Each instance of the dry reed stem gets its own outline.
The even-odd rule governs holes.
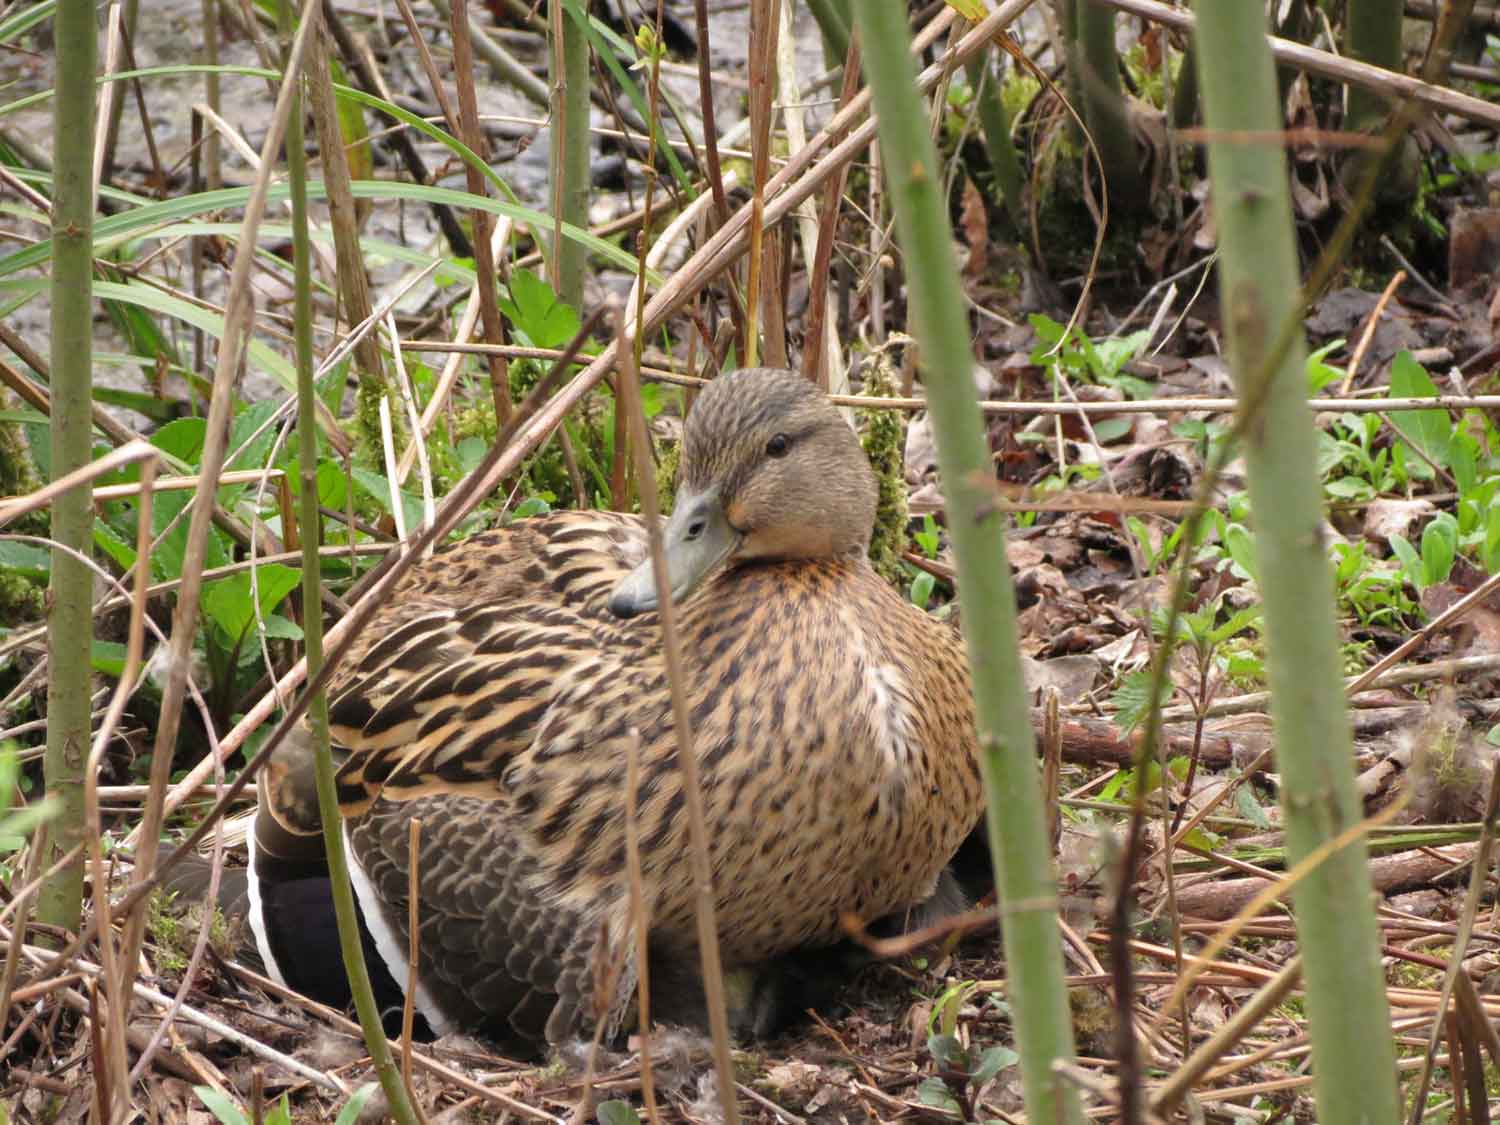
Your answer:
[[[287,81],[279,91],[262,150],[262,164],[247,202],[225,302],[224,326],[213,382],[200,469],[206,495],[214,496],[223,465],[234,392],[254,313],[249,283],[270,184],[270,172],[280,147],[299,82]],[[167,675],[152,759],[152,783],[165,786],[170,776],[197,623],[204,562],[212,505],[198,504],[192,509],[167,661]],[[305,0],[299,18],[298,30],[286,56],[286,74],[299,73],[308,37],[319,25],[319,0]],[[144,914],[135,914],[127,925],[124,948],[125,960],[134,961],[144,938]],[[136,837],[154,842],[159,835],[163,816],[160,804],[148,803]]]
[[[407,416],[406,420],[410,430],[410,446],[415,450],[423,502],[423,516],[426,523],[435,522],[435,505],[431,470],[425,438],[416,407],[414,390],[403,360],[400,338],[393,313],[388,312],[385,319],[386,330],[389,338],[398,391]]]
[[[1375,91],[1395,101],[1409,100],[1437,114],[1449,113],[1493,127],[1500,126],[1500,106],[1481,99],[1355,60],[1275,37],[1268,37],[1272,53],[1278,65],[1301,69],[1312,75]],[[1192,31],[1196,23],[1190,12],[1153,0],[1098,0],[1107,6],[1180,31]]]
[[[450,531],[484,495],[497,467],[504,464],[531,414],[535,414],[573,358],[566,354],[537,384],[497,437],[495,444],[481,464],[446,497],[435,525],[422,529],[414,539],[416,549],[396,559],[348,615],[330,630],[327,638],[330,650],[321,670],[286,713],[256,753],[223,792],[211,810],[157,868],[157,876],[188,854],[218,821],[301,716],[312,696],[329,683],[348,644],[332,649],[333,642],[365,627],[385,598],[425,548]],[[268,693],[220,744],[215,756],[222,762],[274,709],[274,693]],[[585,322],[569,347],[574,356],[591,335],[601,317],[597,312]],[[127,906],[143,895],[156,883],[154,879],[134,884],[123,900]],[[303,659],[278,683],[299,682],[306,676],[306,663]],[[92,919],[66,953],[71,955],[95,933]],[[231,736],[238,740],[230,747]]]
[[[431,395],[421,415],[420,431],[424,434],[430,434],[440,413],[446,404],[461,372],[461,356],[456,354],[450,356],[439,375]],[[477,280],[471,287],[454,333],[454,342],[468,341],[479,321],[483,299],[481,286]],[[503,217],[491,228],[489,239],[492,255],[509,240],[513,227],[511,220]],[[404,482],[415,462],[416,452],[415,447],[409,446],[403,453],[398,469],[398,481]],[[484,343],[485,348],[507,348],[504,344]],[[412,342],[405,342],[403,348],[412,349]],[[557,359],[554,354],[544,358]]]
[[[1340,385],[1340,394],[1348,395],[1359,367],[1373,339],[1381,317],[1386,307],[1407,276],[1405,270],[1397,270],[1383,290],[1371,312],[1348,364],[1344,378]]]
[[[467,0],[452,0],[450,27],[461,130],[460,140],[482,159],[487,159],[488,145],[479,123],[473,76],[472,33],[469,22]],[[500,344],[505,343],[505,330],[496,301],[496,266],[489,235],[495,220],[489,212],[476,208],[472,214],[474,257],[481,321],[487,343]],[[507,364],[504,358],[491,356],[488,363],[497,426],[506,423],[513,412]],[[488,185],[478,169],[466,162],[465,173],[468,193],[478,196],[489,196]]]
[[[25,496],[0,502],[0,527],[21,516],[49,505],[56,497],[76,487],[130,464],[160,457],[160,450],[143,440],[133,440]]]
[[[684,804],[687,815],[702,974],[712,1040],[719,1095],[726,1125],[736,1125],[738,1116],[715,907],[709,845],[698,761],[693,743],[691,712],[686,695],[682,650],[666,562],[656,491],[650,484],[652,477],[649,431],[641,405],[638,382],[628,348],[621,346],[618,373],[623,402],[631,421],[632,450],[654,574],[666,672],[670,689]]]
[[[102,853],[104,831],[98,797],[98,776],[105,752],[134,689],[143,663],[144,627],[150,572],[150,554],[154,478],[158,461],[150,457],[141,462],[140,471],[134,598],[131,602],[125,662],[108,707],[95,735],[84,774],[84,799],[95,907],[99,918],[101,962],[104,968],[109,1025],[105,1040],[107,1064],[114,1096],[109,1120],[128,1114],[131,1084],[126,1055],[126,1030],[128,1022],[130,986],[135,969],[134,963],[114,964],[114,938],[109,899],[109,881]],[[160,799],[160,787],[153,784],[148,801]]]
[[[562,1119],[520,1101],[490,1087],[484,1086],[420,1051],[413,1050],[413,1065],[452,1086],[482,1099],[502,1111],[558,1125],[563,1125]],[[357,1041],[363,1041],[358,1024],[331,1008],[310,999],[236,962],[228,962],[226,967],[237,977],[267,993],[302,1009]],[[393,1053],[400,1051],[399,1044],[393,1042],[389,1045]]]
[[[148,1070],[161,1043],[170,1031],[175,1037],[175,1018],[198,979],[198,972],[208,945],[220,887],[224,858],[225,836],[222,823],[216,829],[210,861],[209,882],[203,898],[205,907],[200,916],[199,930],[179,987],[172,998],[172,1002],[143,1046],[137,1044],[138,1057],[129,1074],[132,1087]],[[211,756],[218,761],[212,726],[207,727]],[[194,696],[199,708],[207,710],[195,687]],[[223,773],[221,768],[216,771],[216,780],[222,788]],[[148,792],[154,799],[155,793],[148,786]],[[155,858],[154,849],[151,858]]]
[[[278,1066],[290,1073],[340,1095],[347,1096],[348,1087],[336,1078],[272,1048],[249,1035],[184,1003],[178,1010],[181,1017],[222,1037],[254,1055]],[[63,956],[45,948],[20,942],[13,930],[0,926],[0,939],[19,946],[22,956],[45,973],[55,972]],[[132,989],[135,997],[166,1008],[172,1003],[171,998],[139,982],[135,982]],[[66,958],[70,971],[83,973],[88,980],[97,980],[103,971],[99,966],[79,957]]]
[[[401,1079],[418,1120],[425,1125],[427,1118],[412,1084],[412,1071],[414,1003],[418,985],[420,942],[420,847],[422,824],[421,818],[412,818],[408,823],[408,944],[407,977],[403,1000],[400,1043]]]
[[[219,478],[220,487],[244,483],[254,483],[269,479],[278,479],[284,475],[282,470],[271,468],[264,469],[225,471]],[[134,497],[142,491],[142,484],[136,483],[101,486],[93,490],[94,501],[115,500]],[[197,490],[200,480],[198,475],[183,476],[168,476],[157,479],[153,486],[154,492]],[[0,504],[6,504],[29,498],[32,494],[0,497]]]
[[[1438,1007],[1440,1011],[1447,1012],[1452,998],[1456,979],[1463,971],[1462,963],[1478,910],[1480,899],[1489,877],[1490,860],[1495,838],[1496,821],[1500,814],[1500,769],[1492,769],[1480,837],[1461,914],[1458,921],[1458,932],[1453,942],[1452,951],[1444,976]],[[1412,1099],[1413,1115],[1409,1119],[1410,1125],[1418,1125],[1424,1110],[1439,1040],[1440,1024],[1434,1021],[1426,1049],[1418,1089]]]
[[[639,845],[638,800],[640,732],[632,727],[627,742],[625,817],[626,868],[632,925],[636,943],[635,952],[637,967],[637,1002],[639,1018],[639,1047],[643,1098],[648,1122],[657,1125],[659,1120],[651,1058],[650,1022],[649,923],[646,913]]]

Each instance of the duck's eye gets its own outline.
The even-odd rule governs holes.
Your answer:
[[[778,458],[785,456],[791,447],[791,440],[786,434],[777,433],[767,443],[765,452],[769,457]]]

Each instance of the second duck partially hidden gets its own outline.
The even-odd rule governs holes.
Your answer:
[[[566,511],[477,535],[416,566],[345,657],[330,694],[341,812],[364,923],[392,984],[406,988],[409,820],[420,817],[420,948],[415,1003],[434,1031],[468,1030],[532,1049],[602,1029],[612,1037],[630,1016],[638,976],[626,870],[626,769],[632,753],[638,757],[638,826],[655,1016],[702,1025],[688,830],[652,574],[642,521],[626,514]],[[949,859],[980,817],[982,798],[967,666],[957,632],[913,607],[875,574],[865,557],[876,504],[876,481],[851,426],[814,386],[793,373],[758,368],[716,378],[701,392],[685,424],[678,501],[664,532],[706,809],[720,944],[726,966],[751,966],[839,941],[845,911],[871,920],[910,910],[931,896]],[[251,922],[270,970],[303,990],[342,976],[338,969],[307,963],[309,886],[319,878],[316,803],[306,754],[292,746],[262,775],[251,865]]]

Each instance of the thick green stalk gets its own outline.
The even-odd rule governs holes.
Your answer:
[[[850,29],[845,10],[836,0],[807,0],[807,6],[819,27],[823,40],[825,58],[830,67],[840,66],[847,55]]]
[[[292,215],[294,282],[294,343],[297,368],[300,511],[303,559],[302,580],[303,627],[308,680],[315,678],[323,666],[320,555],[320,519],[316,473],[318,463],[316,397],[313,379],[312,308],[302,93],[296,92],[288,121],[286,147]],[[320,814],[343,961],[367,1048],[393,1117],[402,1125],[414,1125],[417,1121],[401,1074],[390,1051],[366,969],[344,849],[329,740],[326,691],[319,690],[310,699],[307,718],[314,744]],[[279,11],[282,35],[289,41],[293,15],[289,0],[280,0]],[[326,66],[326,54],[314,50],[309,65]],[[300,75],[288,75],[288,81],[300,82]]]
[[[1017,234],[1022,236],[1026,229],[1026,211],[1024,201],[1025,175],[1010,135],[1011,122],[1001,94],[999,73],[990,64],[990,50],[971,58],[967,68],[967,75],[974,97],[980,127],[996,184],[1001,193],[1005,207]]]
[[[1211,1],[1197,4],[1197,59],[1205,122],[1210,138],[1209,163],[1220,252],[1219,272],[1230,360],[1242,396],[1267,377],[1263,412],[1247,429],[1245,442],[1268,648],[1268,668],[1278,763],[1282,774],[1289,859],[1293,864],[1360,821],[1363,812],[1355,791],[1351,734],[1342,687],[1332,575],[1325,554],[1313,419],[1307,407],[1301,332],[1279,358],[1267,355],[1267,345],[1302,314],[1286,161],[1281,146],[1234,139],[1276,135],[1281,126],[1276,79],[1259,6]],[[1328,1123],[1397,1121],[1395,1061],[1363,840],[1330,856],[1295,893],[1297,926],[1306,974],[1319,1119]]]
[[[1068,59],[1070,70],[1070,84],[1099,156],[1105,179],[1116,202],[1132,207],[1145,201],[1133,132],[1120,79],[1113,10],[1089,0],[1070,0]]]
[[[564,14],[562,4],[556,4],[551,14],[551,29],[554,40],[550,54],[554,122],[562,125],[552,131],[549,163],[552,186],[552,207],[557,224],[554,231],[554,287],[563,301],[581,309],[586,255],[582,243],[562,236],[561,222],[586,230],[590,188],[590,151],[589,42],[586,32]],[[582,10],[587,13],[589,0],[581,0]]]
[[[1355,59],[1399,73],[1403,70],[1401,35],[1404,10],[1402,0],[1349,0],[1346,9],[1345,49]],[[1354,129],[1375,129],[1389,116],[1392,103],[1377,93],[1360,86],[1350,86],[1348,92],[1347,124]]]
[[[53,136],[70,138],[70,143],[56,145],[52,234],[54,246],[51,285],[51,473],[53,480],[89,462],[91,450],[92,277],[92,178],[97,40],[95,5],[88,0],[59,0],[53,21],[57,59]],[[82,841],[85,821],[83,780],[90,739],[90,651],[92,636],[92,573],[82,560],[57,550],[52,554],[48,627],[47,741],[44,768],[47,789],[61,804],[51,826],[45,867]],[[37,899],[40,920],[76,932],[80,918],[83,864],[81,851],[77,860],[44,884]],[[92,516],[91,489],[86,483],[56,498],[51,511],[51,534],[60,544],[91,556]]]
[[[988,797],[989,828],[1002,899],[1001,914],[1028,1119],[1043,1123],[1082,1121],[1076,1089],[1056,1081],[1051,1064],[1073,1058],[1072,1029],[1056,920],[1056,886],[1017,643],[1014,592],[1006,559],[1004,526],[1000,516],[989,514],[993,474],[972,380],[971,334],[952,249],[952,236],[935,152],[915,83],[905,5],[861,2],[854,6],[878,119],[880,143],[908,279],[909,303],[934,425],[963,602],[964,631],[973,678],[979,741]]]

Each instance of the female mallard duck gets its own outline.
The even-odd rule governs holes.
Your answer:
[[[475,536],[415,567],[346,656],[330,695],[333,739],[344,756],[337,784],[359,903],[382,960],[404,989],[407,957],[408,821],[420,818],[420,949],[415,1002],[435,1031],[480,1030],[503,1039],[558,1042],[602,1020],[609,1034],[621,1027],[637,978],[627,889],[624,786],[630,753],[639,755],[638,826],[654,995],[696,980],[694,893],[677,749],[644,527],[636,516],[566,511]],[[852,429],[817,389],[792,372],[758,369],[715,378],[700,394],[685,424],[678,501],[664,532],[705,801],[721,949],[726,966],[745,966],[839,940],[845,911],[873,920],[921,903],[980,814],[982,798],[966,662],[957,633],[910,605],[874,573],[865,557],[876,504],[876,481]],[[252,921],[269,967],[283,976],[307,932],[275,925],[301,909],[295,843],[316,832],[316,808],[306,756],[291,750],[264,773],[252,864]]]

